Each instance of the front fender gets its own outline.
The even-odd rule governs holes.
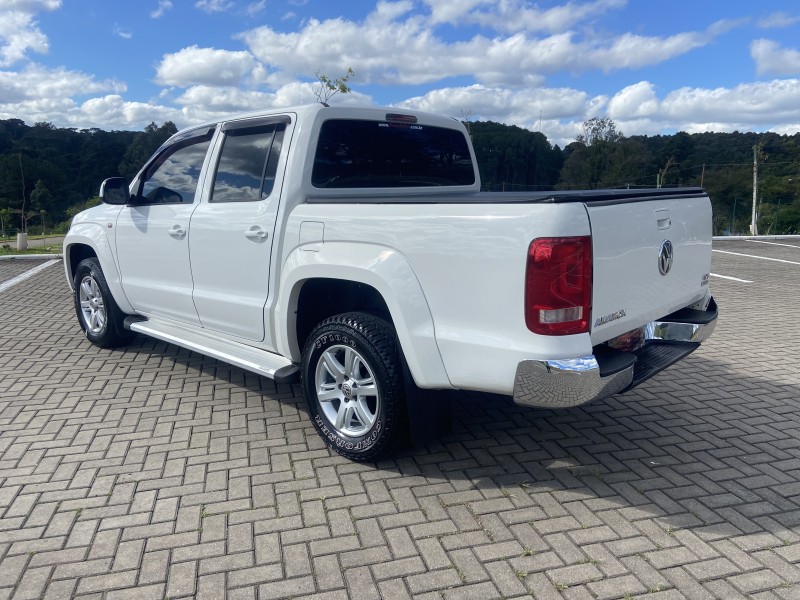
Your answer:
[[[65,274],[71,289],[74,289],[71,255],[80,246],[86,246],[92,249],[99,261],[110,290],[119,308],[125,313],[131,314],[135,312],[125,296],[121,283],[121,278],[107,234],[101,226],[94,223],[87,222],[72,225],[64,241],[63,249]]]
[[[346,242],[327,242],[313,246],[312,250],[297,248],[290,253],[282,267],[278,296],[273,314],[273,329],[276,333],[276,343],[280,353],[299,363],[302,351],[296,336],[296,312],[299,294],[304,282],[317,278],[337,279],[369,285],[381,294],[390,312],[405,359],[417,385],[424,388],[451,388],[435,337],[434,321],[422,288],[411,266],[403,256],[393,249],[377,245]]]

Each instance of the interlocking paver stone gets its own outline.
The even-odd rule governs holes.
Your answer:
[[[711,278],[722,315],[715,334],[698,352],[633,392],[580,408],[560,412],[519,408],[504,398],[474,393],[441,393],[453,406],[452,432],[419,448],[410,448],[378,464],[354,464],[330,453],[309,424],[298,386],[282,385],[156,340],[137,337],[129,347],[113,350],[94,349],[79,332],[61,269],[51,267],[0,295],[0,599],[9,598],[250,598],[461,598],[530,597],[575,600],[645,596],[649,599],[707,598],[800,599],[800,374],[774,358],[796,356],[800,324],[783,310],[800,296],[800,267],[715,253],[713,271],[754,281],[750,284]],[[714,242],[722,250],[800,261],[800,240],[797,249],[728,241]],[[0,268],[0,280],[21,271],[21,264]]]

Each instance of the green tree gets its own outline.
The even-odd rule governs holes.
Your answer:
[[[598,143],[615,143],[621,141],[624,137],[623,133],[617,129],[615,122],[610,117],[595,117],[586,121],[582,124],[581,131],[577,136],[576,141],[590,147]]]
[[[333,79],[317,71],[316,74],[318,81],[312,88],[318,102],[325,104],[334,96],[339,93],[346,94],[352,91],[347,83],[355,74],[352,68],[348,68],[345,74],[337,78]]]
[[[483,122],[470,122],[469,128],[484,190],[511,191],[538,190],[551,190],[557,181],[562,162],[561,151],[553,148],[543,134],[514,126],[510,126],[489,121]]]
[[[6,208],[0,208],[0,237],[5,237],[6,233],[6,228],[10,225],[11,213],[10,209]]]
[[[30,195],[30,212],[35,213],[40,215],[43,235],[45,231],[45,215],[52,212],[54,203],[53,195],[46,186],[43,180],[38,180]]]
[[[119,165],[119,171],[122,176],[132,180],[145,163],[153,154],[168,138],[178,132],[174,123],[168,121],[159,127],[152,121],[143,132],[137,135],[127,149]]]
[[[562,170],[558,187],[562,189],[577,188],[597,189],[603,187],[626,185],[630,183],[630,179],[638,179],[638,171],[635,167],[641,162],[642,158],[635,150],[635,146],[630,143],[626,144],[624,136],[617,128],[613,120],[607,117],[595,117],[584,122],[575,142],[565,149],[566,156]]]

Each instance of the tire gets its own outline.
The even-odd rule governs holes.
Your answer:
[[[406,414],[404,383],[399,346],[394,328],[382,318],[359,312],[350,312],[328,318],[313,329],[306,342],[302,358],[301,381],[311,420],[319,434],[334,451],[354,461],[371,461],[387,453],[394,448],[405,432]]]
[[[86,336],[95,345],[102,348],[111,348],[123,345],[130,341],[133,337],[132,333],[124,329],[123,323],[125,316],[119,308],[111,293],[97,258],[91,257],[81,261],[75,271],[74,280],[74,301],[78,321]]]

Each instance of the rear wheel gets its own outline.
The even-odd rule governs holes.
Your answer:
[[[87,338],[94,344],[103,348],[109,348],[119,346],[129,342],[133,335],[123,327],[124,315],[116,303],[109,289],[104,275],[97,258],[91,257],[81,261],[75,271],[74,282],[74,298],[76,313],[80,324]]]
[[[304,348],[301,373],[303,390],[312,421],[318,432],[333,450],[353,460],[360,461],[374,460],[394,447],[403,433],[405,421],[405,397],[399,347],[393,327],[385,320],[365,313],[353,312],[334,316],[317,325],[311,333]]]

